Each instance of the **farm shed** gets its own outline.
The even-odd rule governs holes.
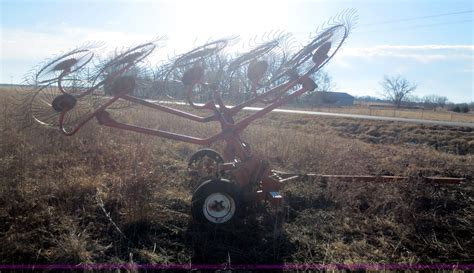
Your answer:
[[[353,105],[354,101],[354,97],[346,93],[342,92],[316,92],[310,95],[311,96],[310,101],[315,105],[326,105],[345,106],[349,106]]]

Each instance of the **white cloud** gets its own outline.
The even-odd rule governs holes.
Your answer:
[[[0,59],[5,60],[26,61],[43,59],[77,47],[90,42],[103,42],[110,47],[109,50],[112,50],[116,48],[127,47],[152,40],[153,37],[128,33],[124,33],[116,31],[106,31],[81,28],[75,28],[60,26],[45,32],[38,32],[22,29],[9,29],[1,28],[1,34],[2,38],[0,44]]]
[[[474,60],[474,45],[377,45],[379,46],[367,47],[345,47],[338,57],[342,58],[347,57],[374,58],[378,58],[387,57],[394,58],[411,59],[420,62],[426,63],[435,61],[452,60]]]
[[[48,28],[44,27],[39,31],[35,30],[18,29],[0,28],[1,39],[0,44],[0,60],[4,61],[39,62],[43,60],[60,54],[89,43],[104,43],[104,49],[98,52],[104,54],[129,47],[148,42],[161,37],[153,34],[138,34],[126,32],[74,27],[64,25],[54,26],[55,27],[48,26]],[[163,39],[154,53],[149,59],[153,63],[157,63],[160,61],[166,61],[169,57],[186,52],[196,46],[209,41],[209,37],[205,36],[199,39],[191,35],[177,35],[168,39]]]
[[[376,48],[385,49],[389,49],[408,50],[438,50],[442,49],[446,50],[467,50],[474,51],[474,45],[436,45],[431,44],[433,45],[384,45],[376,46]]]

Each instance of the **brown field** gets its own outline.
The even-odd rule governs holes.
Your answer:
[[[372,175],[403,175],[414,177],[403,183],[392,184],[324,182],[307,178],[288,183],[285,189],[287,211],[283,222],[263,204],[247,209],[241,219],[231,227],[208,230],[192,222],[190,211],[192,177],[188,176],[186,160],[199,146],[101,127],[94,120],[73,137],[62,136],[57,131],[40,128],[21,129],[15,120],[19,110],[9,96],[1,95],[0,192],[0,263],[141,263],[197,263],[269,264],[292,263],[441,263],[466,264],[474,261],[474,208],[472,178],[474,174],[474,135],[471,128],[461,128],[335,118],[276,114],[270,114],[248,128],[243,137],[257,153],[266,157],[277,170],[331,174]],[[138,108],[132,108],[113,114],[121,120],[150,127],[202,136],[219,129],[216,125],[205,126]],[[460,185],[443,186],[418,183],[419,175],[465,177],[468,181]],[[220,144],[212,148],[220,150]]]

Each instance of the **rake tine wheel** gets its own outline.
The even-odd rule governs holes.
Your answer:
[[[67,53],[48,62],[34,74],[29,81],[34,83],[33,87],[28,89],[24,102],[25,112],[25,118],[31,119],[44,126],[58,129],[67,135],[72,135],[87,122],[93,118],[99,109],[105,108],[104,105],[110,106],[110,102],[104,95],[104,87],[107,83],[114,87],[114,82],[127,71],[148,56],[156,46],[150,42],[133,48],[122,53],[102,65],[91,73],[89,66],[86,71],[86,65],[90,64],[95,54],[90,47],[76,49]],[[119,98],[113,98],[115,102]]]
[[[91,62],[95,55],[95,51],[101,44],[90,44],[92,45],[87,45],[77,48],[45,62],[37,71],[33,72],[29,79],[30,84],[39,85],[49,85],[55,83],[71,74],[76,74],[86,67]]]
[[[205,85],[203,85],[205,78],[204,74],[205,70],[203,66],[206,62],[208,60],[216,56],[233,41],[237,39],[237,37],[232,37],[212,41],[195,48],[194,49],[176,57],[167,65],[162,77],[164,83],[163,92],[168,93],[172,93],[172,89],[176,83],[180,83],[187,87],[197,85],[199,85],[200,89],[205,89]],[[187,94],[186,101],[192,106],[196,108],[209,108],[210,103],[205,107],[196,105],[195,100],[195,96],[193,88],[187,88]]]
[[[84,71],[89,68],[100,44],[93,44],[80,47],[53,58],[44,63],[26,77],[25,82],[28,86],[21,91],[24,97],[21,103],[23,109],[24,115],[22,123],[28,125],[33,121],[43,126],[58,128],[59,124],[59,113],[64,110],[68,111],[76,108],[65,120],[64,124],[68,125],[77,121],[77,117],[84,114],[85,108],[83,103],[77,104],[75,97],[87,88],[87,84]]]
[[[281,34],[267,41],[262,42],[251,50],[235,58],[227,67],[226,73],[229,83],[238,80],[245,86],[249,86],[253,94],[257,97],[272,87],[271,76],[279,70],[283,64],[285,52],[283,46],[286,40],[292,37],[288,34]],[[271,103],[279,97],[268,99],[261,98],[258,100],[267,103]],[[237,74],[243,74],[247,77],[237,77]]]

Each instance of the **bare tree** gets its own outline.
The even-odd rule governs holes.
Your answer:
[[[314,80],[318,87],[313,91],[328,92],[332,91],[336,86],[336,85],[329,74],[329,73],[324,70],[321,70],[316,73],[315,73],[310,77]]]
[[[425,108],[430,108],[434,110],[436,110],[437,102],[436,103],[437,97],[436,95],[427,95],[422,98],[421,102]]]
[[[407,79],[401,76],[397,76],[391,77],[385,76],[383,81],[380,83],[382,87],[382,94],[385,98],[391,102],[398,108],[400,108],[401,104],[405,101],[409,94],[413,92],[417,87],[417,85],[408,81]]]
[[[448,101],[448,98],[444,96],[438,96],[436,100],[438,107],[443,108],[444,108]]]
[[[448,100],[447,97],[435,95],[426,95],[428,96],[424,96],[422,101],[425,107],[428,107],[434,109],[432,110],[436,110],[437,107],[443,108]]]

